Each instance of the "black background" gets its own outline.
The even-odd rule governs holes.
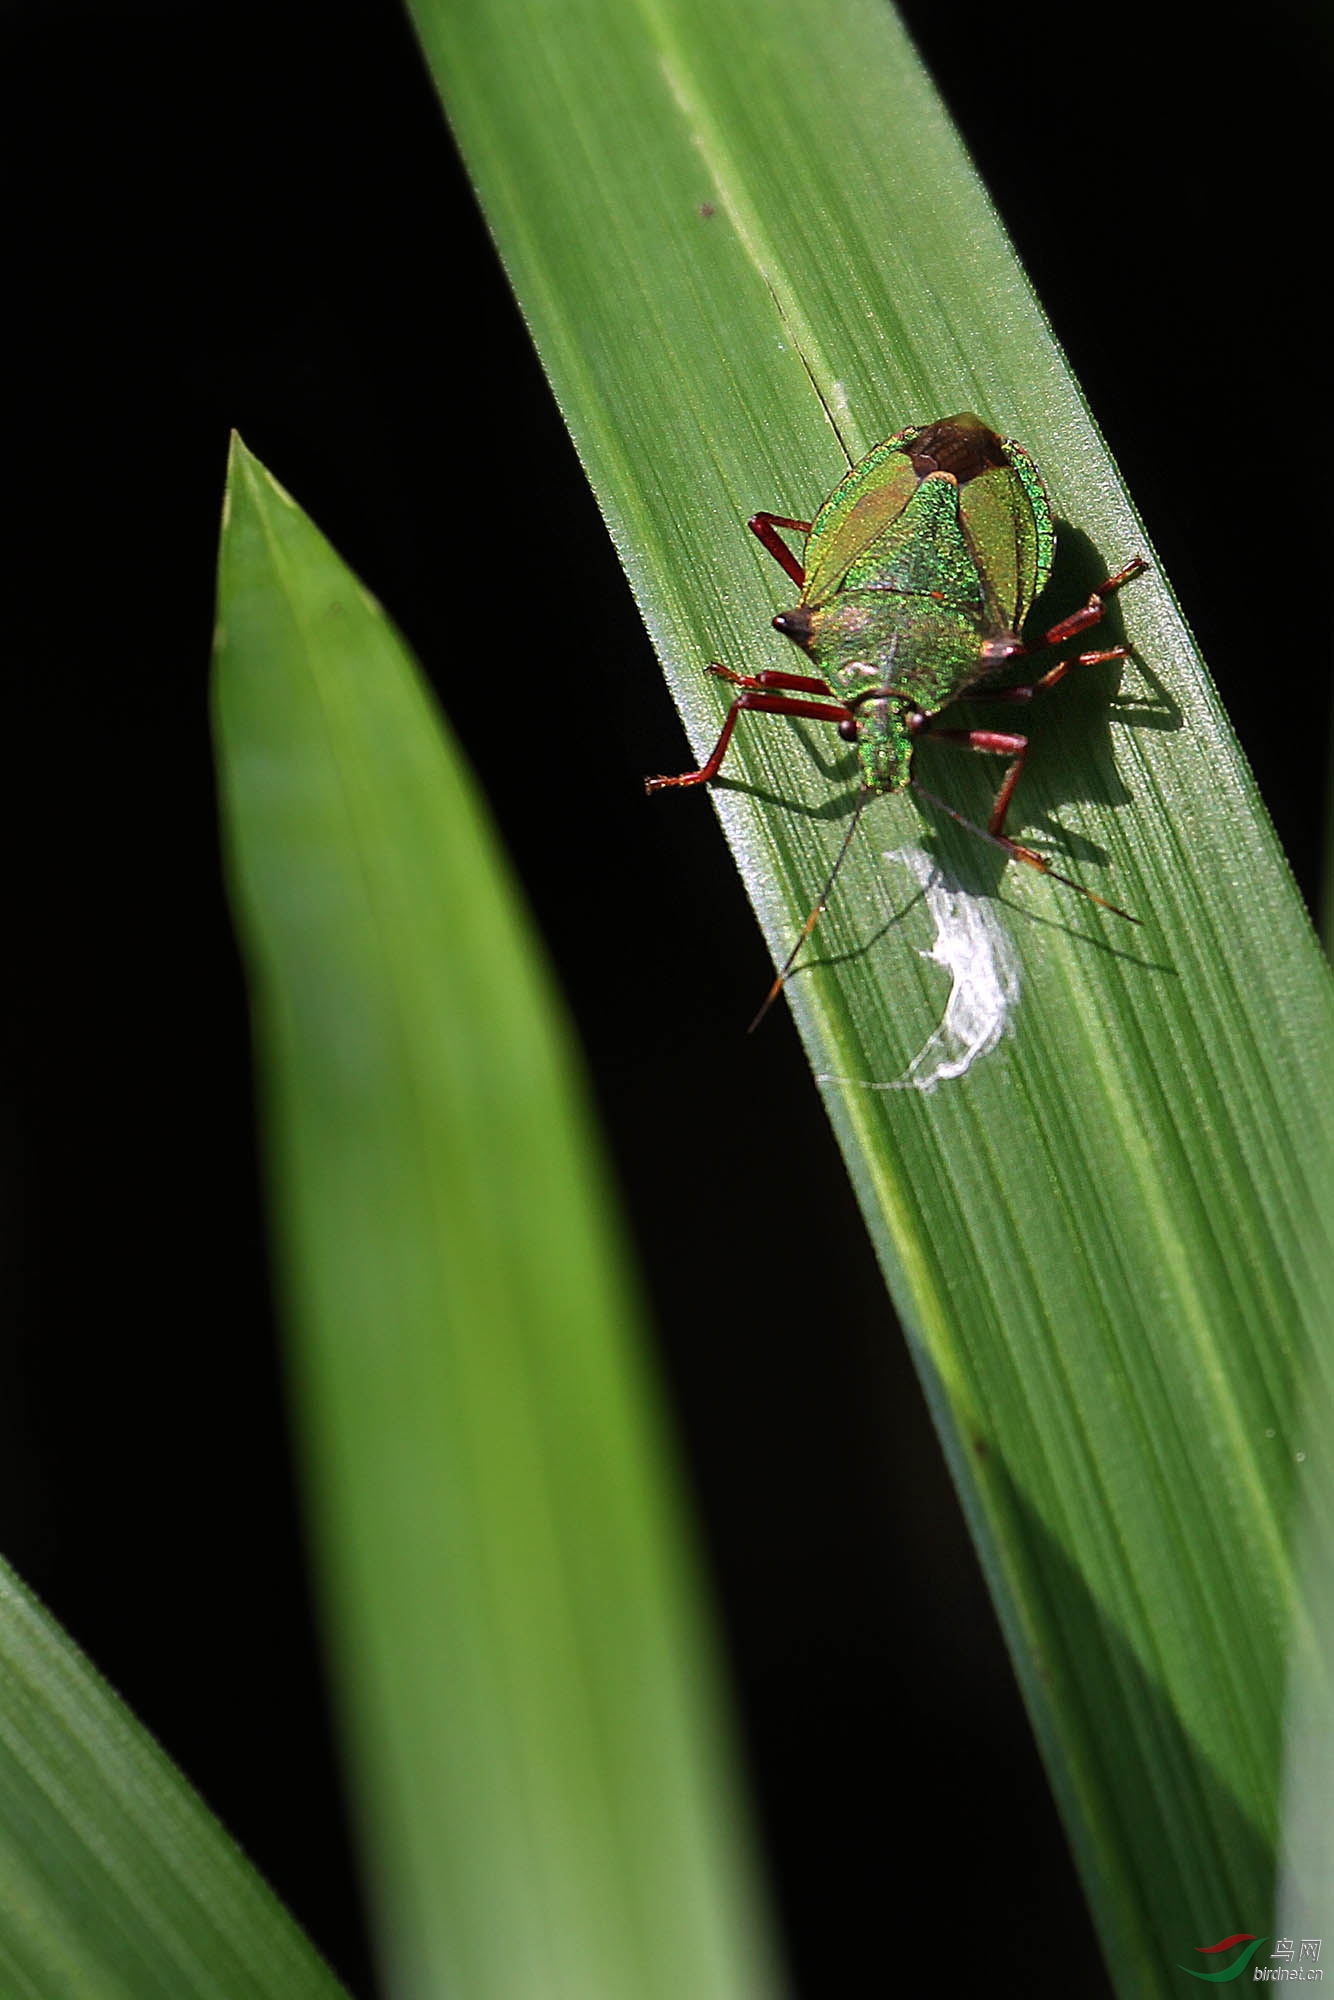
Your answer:
[[[742,1035],[769,967],[705,801],[644,802],[640,774],[681,767],[685,748],[623,581],[471,204],[408,30],[391,3],[75,7],[50,2],[0,19],[10,218],[6,627],[6,783],[11,923],[11,1260],[19,1300],[0,1378],[0,1546],[178,1760],[359,1995],[374,1992],[309,1620],[258,1214],[244,1000],[219,879],[205,702],[216,522],[231,424],[335,540],[411,639],[482,776],[569,994],[625,1191],[703,1509],[787,1933],[805,2000],[894,1987],[905,1959],[938,1978],[971,1961],[994,1993],[1102,1993],[1096,1949],[987,1601],[819,1105],[781,1009],[752,1041]],[[1271,5],[1245,42],[1223,16],[1161,7],[1102,46],[1061,7],[913,0],[906,13],[989,182],[1202,641],[1308,898],[1315,897],[1328,734],[1323,419],[1316,386],[1316,174],[1329,66],[1313,8]],[[522,435],[542,504],[524,551],[536,671],[551,683],[545,769],[518,779],[492,722],[486,675],[461,675],[450,559],[456,509],[497,489],[502,451]],[[601,942],[614,907],[622,949],[609,971]],[[561,791],[562,845],[549,842],[550,789]],[[801,1161],[800,1180],[774,1185],[774,1160]]]

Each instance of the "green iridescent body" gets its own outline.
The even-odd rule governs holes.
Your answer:
[[[1132,922],[1139,920],[1053,868],[1049,860],[1006,833],[1006,816],[1027,755],[1028,737],[1006,728],[938,726],[937,719],[964,695],[1012,705],[1029,701],[1059,684],[1072,668],[1122,660],[1129,650],[1122,644],[1067,655],[1025,685],[997,685],[993,677],[1013,661],[1048,648],[1063,648],[1104,617],[1107,598],[1147,568],[1139,556],[1108,577],[1083,603],[1027,646],[1021,633],[1052,568],[1055,540],[1051,511],[1037,469],[1022,447],[965,413],[896,433],[851,469],[811,522],[761,512],[748,525],[800,589],[799,605],[773,619],[774,626],[804,651],[815,671],[796,674],[769,669],[748,676],[715,662],[708,671],[738,689],[711,755],[696,771],[645,780],[649,792],[712,783],[718,776],[739,715],[758,712],[832,724],[856,751],[865,782],[832,874],[801,935],[808,936],[822,909],[867,799],[911,786],[931,804],[1017,860]],[[922,738],[1008,760],[986,827],[977,826],[924,787],[913,771],[916,749]],[[777,531],[805,532],[804,567]],[[793,963],[790,956],[764,1005],[769,1005]]]
[[[878,793],[899,790],[910,782],[914,738],[922,724],[1020,653],[1022,627],[1051,570],[1055,539],[1050,509],[1036,467],[1022,447],[993,433],[975,417],[965,415],[899,432],[858,463],[828,498],[812,524],[805,551],[805,582],[798,607],[773,622],[806,653],[837,697],[856,711],[855,741],[867,786]]]

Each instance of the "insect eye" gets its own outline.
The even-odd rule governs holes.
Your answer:
[[[837,724],[837,733],[842,740],[849,743],[853,743],[857,741],[860,725],[854,717],[847,717]]]
[[[812,628],[812,614],[806,606],[799,606],[791,611],[779,614],[772,621],[773,627],[799,645],[805,645],[810,639]]]

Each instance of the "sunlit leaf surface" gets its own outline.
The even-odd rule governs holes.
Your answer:
[[[1119,597],[1103,643],[1130,640],[1131,662],[1087,671],[1031,711],[1032,751],[1012,827],[1064,871],[1141,918],[1137,928],[1003,858],[901,796],[870,810],[790,999],[931,1398],[1121,1991],[1168,1992],[1193,1946],[1271,1921],[1284,1653],[1295,1605],[1288,1527],[1303,1446],[1297,1383],[1328,1363],[1330,979],[1249,777],[1158,568]],[[871,0],[411,1],[414,18],[497,243],[701,756],[712,746],[728,697],[703,666],[793,668],[769,621],[794,592],[743,526],[758,507],[806,519],[859,454],[903,424],[972,408],[1036,455],[1062,525],[1044,624],[1072,609],[1108,571],[1151,549],[993,213],[892,13]],[[715,801],[776,957],[784,955],[832,862],[856,788],[849,754],[818,724],[746,718]],[[995,769],[942,746],[920,752],[924,781],[975,819],[984,816]],[[972,972],[973,1025],[944,1021],[954,969]],[[799,1185],[799,1163],[775,1162],[773,1197]],[[1119,299],[1133,297],[1133,242],[1122,246]],[[645,810],[697,811],[698,800],[667,794]]]

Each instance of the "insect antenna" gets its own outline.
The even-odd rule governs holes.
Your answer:
[[[1041,856],[1004,836],[995,834],[969,820],[913,778],[911,784],[929,802],[961,826],[999,848],[1011,858],[1019,860],[1077,892],[1104,909],[1132,923],[1140,924],[1142,920],[1098,895],[1084,885],[1058,872]]]
[[[868,787],[862,787],[833,867],[798,937],[746,1033],[755,1033],[780,993],[802,947],[811,934],[824,910],[857,828],[862,813],[872,794]]]

